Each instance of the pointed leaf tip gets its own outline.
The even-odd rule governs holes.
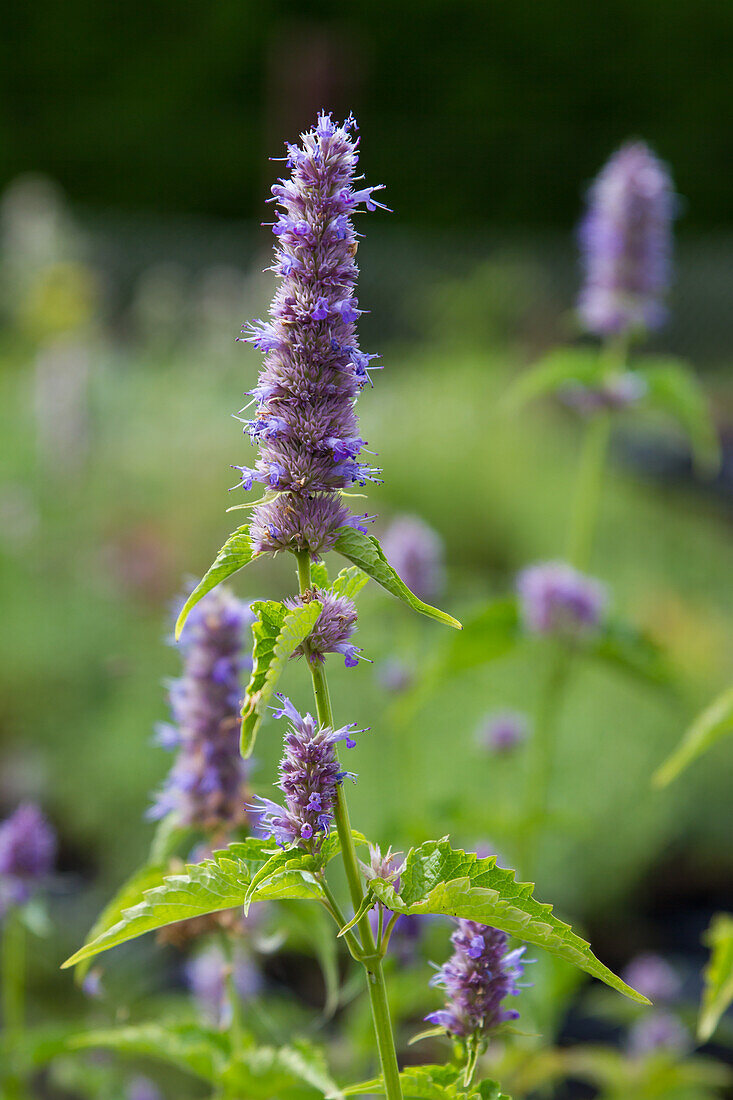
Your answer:
[[[186,621],[192,609],[204,596],[221,582],[261,555],[252,551],[248,526],[242,526],[232,533],[221,548],[214,562],[187,599],[178,617],[175,628],[175,640],[179,640]]]
[[[408,587],[389,563],[377,539],[351,527],[345,526],[340,528],[333,549],[340,553],[389,592],[421,614],[459,630],[463,629],[461,623],[451,615],[420,600]]]
[[[513,871],[498,867],[494,857],[483,858],[451,847],[448,837],[438,841],[428,841],[408,853],[398,895],[390,884],[377,879],[370,884],[371,892],[388,908],[395,912],[411,914],[440,914],[473,920],[499,929],[521,940],[532,943],[569,962],[638,1003],[651,1004],[647,998],[627,984],[596,958],[587,942],[553,914],[552,906],[534,899],[532,884],[517,882]]]

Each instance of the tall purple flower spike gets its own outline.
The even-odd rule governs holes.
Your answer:
[[[600,625],[607,603],[606,589],[602,584],[578,571],[568,564],[560,561],[540,563],[527,568],[520,573],[517,579],[517,589],[520,601],[521,616],[527,629],[532,633],[551,634],[569,639],[574,639],[592,634]]]
[[[241,691],[240,674],[251,662],[242,652],[244,630],[255,619],[248,606],[237,599],[225,588],[219,587],[206,595],[191,611],[181,637],[184,667],[182,677],[169,683],[168,690],[172,722],[158,725],[156,740],[160,745],[178,754],[164,785],[148,813],[148,818],[157,819],[174,812],[180,824],[198,828],[210,834],[226,833],[247,821],[246,804],[248,767],[239,753],[239,734]]]
[[[53,870],[56,855],[57,843],[55,833],[38,806],[32,803],[23,803],[0,826],[0,916],[9,906],[25,904]]]
[[[487,1034],[504,1022],[518,1018],[518,1011],[502,1007],[502,1003],[507,996],[519,994],[518,983],[523,974],[523,947],[507,951],[507,934],[494,928],[461,918],[451,938],[455,952],[433,978],[431,984],[446,989],[447,1001],[445,1008],[430,1014],[424,1018],[460,1038]]]
[[[329,115],[321,114],[315,128],[302,135],[302,146],[287,145],[287,159],[291,174],[272,187],[273,201],[281,207],[272,229],[277,240],[273,270],[281,281],[271,306],[269,320],[256,320],[243,327],[243,337],[266,355],[257,386],[251,392],[257,413],[244,428],[260,449],[254,468],[238,467],[245,490],[257,482],[266,488],[266,499],[254,508],[249,532],[254,551],[308,550],[314,560],[334,545],[337,530],[344,525],[360,526],[368,516],[354,517],[342,500],[342,491],[379,479],[379,471],[360,457],[364,448],[354,407],[359,391],[369,380],[372,357],[359,349],[355,325],[361,312],[355,294],[358,270],[355,260],[358,236],[352,224],[352,214],[382,206],[374,199],[375,186],[355,189],[358,141],[353,118],[338,126]]]
[[[613,155],[590,188],[587,212],[578,232],[586,280],[578,300],[578,312],[586,331],[605,337],[659,327],[666,317],[663,301],[670,280],[671,226],[675,211],[673,185],[668,171],[643,142],[625,144]]]
[[[354,774],[340,770],[335,745],[343,740],[349,748],[356,744],[350,735],[355,725],[349,725],[337,730],[320,726],[311,715],[301,716],[286,696],[278,695],[283,707],[274,712],[276,718],[287,717],[291,723],[284,740],[284,755],[280,764],[280,777],[278,785],[285,796],[285,807],[281,806],[267,798],[257,797],[251,807],[259,816],[259,828],[273,836],[277,844],[283,847],[294,844],[316,852],[332,824],[338,787],[345,777],[355,778]]]

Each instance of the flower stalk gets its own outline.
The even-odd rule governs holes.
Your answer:
[[[390,1012],[380,953],[374,939],[368,913],[357,922],[361,945],[360,961],[364,968],[385,1089],[388,1100],[401,1100],[402,1093]],[[341,855],[354,913],[358,911],[364,898],[362,879],[352,833],[344,787],[341,783],[337,789],[334,810],[334,818],[341,845]],[[323,727],[335,728],[324,663],[309,663],[318,720]],[[307,551],[295,551],[300,594],[304,595],[311,587],[311,573],[310,556]]]

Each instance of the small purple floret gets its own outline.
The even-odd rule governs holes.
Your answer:
[[[23,803],[0,826],[0,916],[9,906],[25,904],[53,870],[57,848],[56,834],[37,805],[31,803]]]
[[[285,696],[279,695],[283,707],[275,712],[275,718],[286,716],[291,723],[284,740],[284,755],[280,764],[278,785],[285,796],[284,808],[268,798],[257,797],[252,808],[259,816],[258,825],[282,847],[296,845],[315,853],[331,828],[338,787],[346,776],[355,778],[352,774],[341,770],[336,751],[337,742],[345,741],[348,748],[356,745],[350,733],[355,729],[353,724],[334,730],[329,727],[321,727],[311,715],[302,716]]]
[[[500,755],[510,753],[528,739],[529,731],[529,723],[526,715],[516,711],[507,710],[486,715],[481,723],[477,732],[477,741],[479,746],[495,754]]]
[[[565,562],[558,561],[535,564],[522,571],[517,578],[517,589],[520,601],[521,616],[526,627],[530,632],[540,634],[553,634],[570,640],[592,634],[600,626],[607,604],[606,588],[599,582],[581,573]]]
[[[642,141],[623,146],[613,155],[590,188],[587,213],[578,230],[586,282],[578,300],[578,312],[586,331],[605,337],[659,327],[666,317],[663,301],[670,279],[671,225],[675,212],[675,198],[669,172]]]
[[[518,1018],[517,1011],[501,1007],[505,997],[519,994],[519,981],[523,974],[523,947],[507,951],[507,934],[494,928],[461,918],[451,938],[455,952],[434,977],[431,984],[446,989],[448,1000],[444,1009],[429,1014],[425,1019],[443,1028],[457,1037],[464,1038],[474,1035],[486,1035],[504,1022]]]

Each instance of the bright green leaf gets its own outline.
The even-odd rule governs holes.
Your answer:
[[[326,566],[323,561],[311,563],[311,581],[313,585],[319,588],[326,589],[331,587],[328,571]]]
[[[647,389],[646,404],[672,417],[686,434],[692,447],[696,462],[703,472],[714,474],[720,465],[720,444],[710,415],[708,401],[696,375],[688,365],[680,361],[660,359],[645,359],[637,373],[644,379]]]
[[[337,596],[344,596],[353,600],[368,582],[369,578],[365,572],[356,566],[350,566],[340,571],[331,587],[333,593]]]
[[[664,787],[677,777],[680,773],[721,738],[733,732],[733,686],[721,694],[702,712],[688,729],[679,745],[653,776],[653,784],[658,787]]]
[[[122,912],[119,920],[94,940],[86,944],[62,965],[65,969],[112,947],[174,922],[242,906],[253,874],[266,857],[262,852],[263,841],[253,841],[253,845],[243,844],[250,856],[248,860],[232,858],[232,852],[226,849],[215,853],[215,858],[186,866],[185,873],[163,877],[155,887],[146,891],[141,901]],[[321,899],[321,889],[309,872],[286,870],[263,884],[254,896],[259,900],[272,900],[280,898]],[[260,845],[260,856],[254,856],[256,843]],[[233,845],[233,851],[243,846]]]
[[[429,1065],[408,1066],[399,1074],[404,1100],[455,1100],[459,1097],[463,1100],[510,1100],[494,1081],[483,1081],[467,1090],[463,1087],[460,1069],[452,1065]],[[344,1096],[379,1095],[386,1095],[383,1077],[381,1076],[343,1090]]]
[[[77,1034],[68,1041],[69,1049],[76,1050],[102,1047],[130,1055],[151,1057],[187,1071],[211,1084],[219,1083],[230,1056],[226,1034],[199,1025],[174,1023],[162,1024],[147,1023],[142,1025],[107,1029]]]
[[[248,758],[252,753],[260,723],[286,665],[295,650],[309,636],[322,609],[322,605],[317,599],[289,611],[284,605],[271,601],[253,603],[252,608],[259,618],[253,626],[254,645],[253,650],[253,668],[242,706],[242,720],[240,749],[243,757]]]
[[[704,937],[704,941],[711,951],[709,962],[704,972],[704,988],[698,1026],[698,1037],[701,1042],[707,1042],[712,1036],[722,1015],[733,1001],[733,916],[726,914],[718,914],[713,919]]]
[[[462,629],[460,623],[450,615],[421,601],[406,585],[388,562],[377,539],[346,525],[338,530],[338,536],[333,548],[362,570],[392,594],[420,613],[458,629]]]
[[[249,535],[249,526],[242,526],[232,533],[220,550],[213,564],[187,599],[176,623],[175,632],[176,641],[179,638],[189,613],[202,597],[224,580],[248,564],[258,555],[253,552]]]
[[[586,386],[599,385],[608,366],[598,348],[560,348],[550,353],[538,363],[524,373],[510,389],[504,399],[504,404],[513,409],[519,407],[528,401],[547,395],[574,384]]]
[[[533,885],[516,882],[514,872],[497,867],[495,857],[482,858],[451,848],[448,837],[438,841],[429,841],[408,853],[398,896],[391,884],[379,879],[370,882],[371,892],[390,909],[400,913],[417,914],[442,914],[474,920],[500,929],[518,938],[537,945],[578,967],[634,1000],[647,1005],[647,999],[627,985],[594,956],[588,943],[574,933],[569,926],[554,916],[551,905],[538,902],[533,896]]]

